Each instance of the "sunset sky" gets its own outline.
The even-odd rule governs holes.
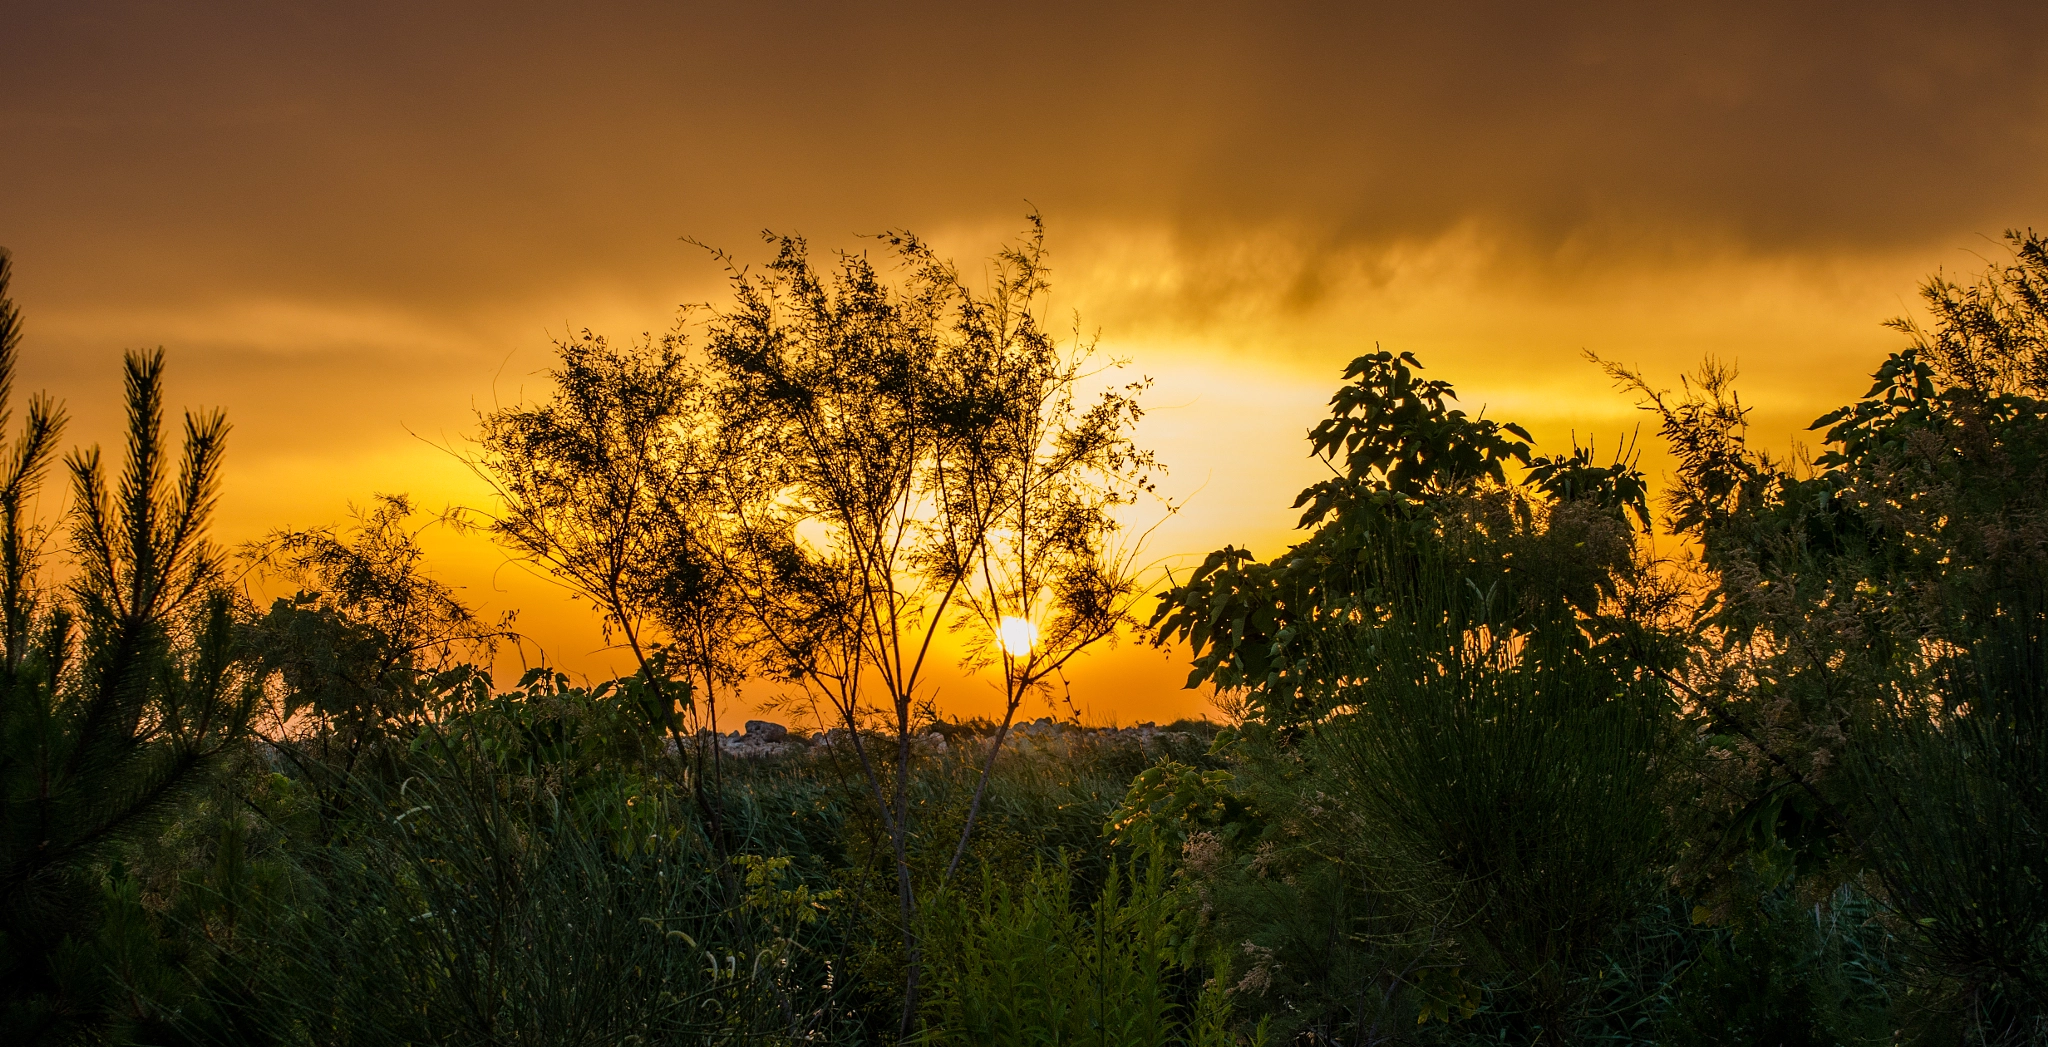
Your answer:
[[[860,250],[887,228],[917,230],[972,272],[1038,208],[1048,221],[1056,306],[1156,383],[1142,436],[1172,468],[1163,489],[1185,508],[1152,539],[1166,563],[1233,542],[1270,556],[1290,541],[1292,495],[1317,475],[1303,439],[1350,358],[1375,346],[1414,352],[1474,410],[1524,423],[1548,451],[1591,436],[1607,448],[1642,421],[1581,353],[1638,364],[1669,382],[1709,353],[1738,363],[1758,442],[1783,450],[1815,415],[1858,394],[1896,337],[1879,322],[1914,309],[1916,284],[1938,268],[1962,277],[2003,256],[2002,230],[2048,223],[2048,4],[975,4],[77,3],[0,3],[0,245],[11,250],[27,329],[19,390],[47,389],[68,404],[73,444],[117,435],[119,357],[125,347],[167,347],[172,404],[223,406],[235,426],[218,538],[232,544],[279,526],[329,523],[376,492],[409,492],[433,509],[485,498],[452,457],[480,409],[544,394],[551,336],[586,327],[620,337],[669,327],[679,303],[721,300],[722,272],[687,236],[760,260],[760,229],[806,234],[817,248]],[[549,662],[594,675],[620,666],[592,617],[479,541],[430,533],[438,573],[486,609],[512,609]],[[1092,719],[1161,720],[1205,710],[1177,657],[1127,644],[1072,673],[1073,700]],[[956,680],[940,701],[976,713],[987,687]]]

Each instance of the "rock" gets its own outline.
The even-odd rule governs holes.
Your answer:
[[[1018,734],[1031,737],[1044,737],[1056,734],[1059,730],[1058,726],[1050,717],[1042,717],[1034,721],[1016,726],[1013,730]]]
[[[748,719],[745,723],[745,737],[750,740],[769,743],[780,743],[787,740],[789,732],[785,726],[772,722]]]

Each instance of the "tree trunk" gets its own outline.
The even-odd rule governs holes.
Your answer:
[[[907,1043],[914,1034],[921,976],[921,948],[915,924],[916,908],[913,881],[907,859],[908,799],[911,752],[909,732],[909,708],[907,702],[899,706],[899,753],[895,824],[891,828],[892,844],[897,870],[906,962],[904,1005],[900,1026],[900,1039]]]

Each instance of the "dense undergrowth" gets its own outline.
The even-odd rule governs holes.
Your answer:
[[[1061,730],[1017,746],[1010,725],[1070,655],[1128,624],[1129,580],[1099,559],[1136,452],[1117,435],[1136,410],[1121,393],[1058,438],[1016,422],[1014,446],[973,436],[1003,421],[1001,390],[1066,388],[1028,324],[1016,359],[1000,337],[1038,278],[1031,253],[1017,300],[966,300],[958,337],[866,360],[860,404],[790,390],[832,375],[774,358],[774,309],[739,310],[707,372],[687,372],[675,341],[616,351],[589,337],[565,347],[564,401],[493,421],[520,458],[494,531],[592,597],[641,669],[594,685],[537,669],[511,685],[480,670],[508,625],[479,620],[424,568],[403,499],[384,499],[349,529],[285,532],[231,556],[205,542],[226,423],[190,417],[181,450],[162,437],[161,355],[128,361],[129,442],[118,465],[74,454],[64,584],[44,580],[34,496],[54,460],[61,412],[36,400],[0,480],[0,1025],[8,1042],[196,1044],[2027,1044],[2048,1041],[2048,414],[2048,245],[2029,234],[1977,285],[1929,284],[1930,328],[1912,326],[1867,396],[1821,419],[1821,454],[1790,464],[1749,449],[1730,372],[1710,365],[1675,394],[1610,366],[1656,420],[1678,463],[1658,540],[1647,483],[1628,456],[1537,455],[1518,426],[1468,416],[1406,355],[1361,356],[1311,439],[1332,475],[1301,496],[1303,541],[1270,561],[1227,548],[1164,589],[1150,634],[1185,651],[1222,715],[1136,736]],[[895,472],[775,474],[763,448],[829,423],[873,462],[923,469],[889,426],[931,436],[954,516],[896,523],[933,544],[899,567],[946,594],[936,605],[894,603],[907,575],[854,568],[790,537],[799,508],[859,488],[907,498]],[[969,666],[1003,673],[1008,709],[998,722],[946,721],[884,641],[940,627],[920,606],[990,632]],[[827,711],[828,740],[741,759],[705,735],[717,697],[749,674],[775,678]],[[914,304],[933,333],[939,295],[905,303],[857,267],[837,300],[782,240],[790,285],[874,352]],[[1107,469],[1012,529],[977,507],[1035,472],[1045,445]],[[992,530],[1065,544],[1060,559],[997,581]],[[750,434],[733,504],[703,479],[728,421]],[[1008,603],[1028,588],[1050,602],[1028,652],[1010,645]],[[297,591],[262,608],[231,583],[236,562]],[[0,293],[0,396],[20,322]],[[945,283],[911,241],[927,291]]]

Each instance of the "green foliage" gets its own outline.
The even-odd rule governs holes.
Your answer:
[[[1141,853],[1179,850],[1189,832],[1215,832],[1227,843],[1242,833],[1258,830],[1259,815],[1231,785],[1235,777],[1223,768],[1202,770],[1173,759],[1165,759],[1147,768],[1133,779],[1126,796],[1103,830],[1117,844]]]
[[[1232,786],[1260,802],[1263,820],[1257,833],[1189,828],[1180,847],[1180,873],[1190,904],[1190,935],[1240,1016],[1269,1025],[1276,1041],[1373,1042],[1415,1025],[1414,1018],[1434,1000],[1426,990],[1440,988],[1437,968],[1456,963],[1428,934],[1411,935],[1408,917],[1387,893],[1365,890],[1362,871],[1377,843],[1349,831],[1349,820],[1333,806],[1298,753],[1259,745],[1242,746],[1231,765],[1238,775]]]
[[[976,897],[958,895],[935,898],[926,926],[932,976],[923,1043],[1013,1045],[1093,1044],[1153,1047],[1157,1045],[1230,1043],[1228,1002],[1218,986],[1197,989],[1183,929],[1185,903],[1169,885],[1165,859],[1156,850],[1126,868],[1114,863],[1093,905],[1076,904],[1072,874],[1065,860],[1037,863],[1019,883],[1000,881],[986,869]]]
[[[1855,725],[1844,775],[1856,800],[1850,829],[1895,914],[1912,955],[1942,981],[1937,990],[1964,998],[1990,1026],[2027,1025],[2027,1016],[2048,1014],[2048,840],[2037,818],[2048,806],[2048,614],[2045,609],[2000,620],[1965,660],[1953,662],[1928,701],[1882,706]]]
[[[589,687],[574,686],[566,675],[540,667],[526,672],[514,687],[497,691],[488,676],[466,667],[437,675],[433,682],[442,697],[444,725],[463,728],[466,747],[501,772],[529,777],[548,776],[573,786],[593,774],[657,765],[665,737],[674,725],[675,712],[661,700],[673,690],[657,693],[641,677],[622,677]],[[411,747],[446,744],[433,725],[420,725]]]
[[[6,1025],[25,1042],[56,1042],[101,1034],[115,1015],[147,1021],[151,1010],[115,972],[160,988],[183,980],[146,962],[154,944],[127,878],[106,874],[106,862],[161,829],[233,753],[245,732],[254,696],[235,658],[233,604],[218,584],[216,555],[204,535],[215,500],[226,424],[220,415],[186,416],[183,452],[174,477],[162,431],[162,353],[126,358],[127,446],[117,486],[110,492],[97,448],[71,456],[73,580],[58,594],[37,585],[39,539],[27,509],[52,455],[60,416],[47,401],[34,400],[0,488],[0,605],[6,616],[4,671],[0,675],[0,943],[0,1004]],[[19,325],[0,270],[0,392],[10,385]]]
[[[1718,930],[1706,939],[1671,988],[1672,1004],[1654,1030],[1658,1041],[1680,1045],[1738,1042],[1798,1045],[1891,1043],[1895,1018],[1893,993],[1899,982],[1895,941],[1885,927],[1882,908],[1865,895],[1844,887],[1825,899],[1809,902],[1784,889],[1771,892],[1735,926]]]
[[[1139,779],[1113,827],[1132,837],[1177,842],[1204,899],[1206,939],[1230,948],[1240,1001],[1302,1036],[1374,1041],[1405,1025],[1477,1024],[1513,1038],[1583,1034],[1612,1014],[1653,1012],[1657,985],[1619,996],[1599,983],[1613,946],[1659,899],[1680,710],[1655,670],[1672,659],[1673,638],[1647,609],[1658,600],[1629,526],[1647,524],[1646,484],[1627,458],[1596,467],[1590,449],[1532,460],[1525,430],[1448,410],[1449,384],[1416,379],[1414,358],[1383,353],[1356,361],[1312,445],[1338,475],[1302,493],[1308,539],[1268,565],[1226,548],[1164,596],[1154,623],[1163,639],[1187,639],[1197,660],[1192,679],[1242,691],[1245,719],[1229,771],[1160,765]],[[1508,482],[1508,463],[1529,467],[1522,484]]]
[[[706,697],[736,679],[738,595],[722,552],[726,507],[719,483],[718,445],[703,371],[689,360],[679,332],[627,348],[586,330],[579,337],[558,341],[553,396],[543,403],[481,413],[478,452],[467,464],[498,494],[498,510],[483,517],[481,526],[517,557],[543,570],[601,612],[606,634],[620,637],[646,674],[659,650],[670,648],[667,667],[703,684]]]
[[[921,813],[910,802],[916,735],[938,717],[930,693],[930,657],[942,632],[966,638],[966,668],[1000,672],[1005,707],[939,882],[952,877],[965,856],[997,758],[1016,712],[1078,653],[1114,637],[1140,595],[1132,549],[1119,548],[1119,510],[1149,489],[1153,458],[1131,440],[1144,381],[1090,395],[1085,385],[1099,373],[1093,343],[1078,338],[1063,348],[1039,317],[1049,288],[1042,226],[1034,214],[1027,242],[997,253],[986,289],[976,290],[922,241],[904,232],[882,237],[901,276],[893,280],[864,255],[843,255],[830,267],[817,266],[802,238],[766,235],[776,257],[756,271],[729,264],[734,303],[708,321],[705,348],[719,438],[718,484],[734,527],[721,562],[732,565],[759,671],[795,686],[810,709],[851,732],[852,747],[893,851],[905,971],[904,1035],[912,1031],[919,974],[916,897],[926,888],[912,872],[911,838]],[[1005,621],[1016,619],[1035,637],[1031,643],[1000,643]]]
[[[505,779],[452,752],[412,760],[398,789],[365,780],[358,808],[371,813],[334,844],[306,855],[321,861],[308,895],[278,913],[245,978],[251,983],[252,1014],[277,1041],[313,1043],[443,1043],[696,1042],[742,1037],[756,1018],[774,1015],[753,958],[718,917],[720,888],[686,830],[666,815],[675,805],[652,789],[631,798],[652,816],[625,821],[604,791],[574,796],[555,793],[530,779]]]
[[[1310,537],[1272,561],[1260,564],[1249,551],[1227,546],[1163,594],[1151,622],[1157,643],[1186,641],[1194,658],[1188,684],[1244,691],[1252,716],[1275,727],[1301,729],[1336,707],[1344,669],[1318,654],[1318,648],[1383,619],[1399,595],[1426,578],[1461,577],[1479,592],[1492,625],[1527,631],[1560,622],[1626,628],[1602,609],[1632,566],[1626,516],[1643,517],[1644,480],[1629,461],[1592,467],[1589,449],[1531,463],[1527,433],[1516,425],[1472,418],[1446,405],[1454,395],[1448,382],[1419,380],[1414,357],[1381,352],[1353,361],[1327,419],[1309,434],[1315,452],[1336,475],[1303,491],[1295,502]],[[1512,462],[1531,467],[1527,486],[1508,487],[1505,468]],[[1479,603],[1441,608],[1455,614],[1478,612]]]
[[[472,469],[496,490],[498,507],[469,519],[602,611],[607,631],[633,652],[645,686],[678,702],[678,726],[716,725],[718,695],[751,674],[795,686],[791,702],[850,730],[861,772],[893,848],[909,996],[916,995],[915,881],[910,875],[912,739],[936,720],[928,679],[935,639],[946,631],[965,636],[967,669],[1000,671],[1006,705],[1003,726],[1077,654],[1133,623],[1136,550],[1119,547],[1120,510],[1149,489],[1154,459],[1131,440],[1144,381],[1088,395],[1099,366],[1088,340],[1061,345],[1040,320],[1048,286],[1042,226],[1034,214],[1028,242],[997,252],[988,288],[978,291],[913,235],[883,236],[900,279],[857,254],[819,267],[800,238],[767,236],[775,258],[759,270],[730,265],[732,306],[702,313],[703,350],[693,350],[684,328],[625,347],[588,332],[561,342],[547,401],[484,413]],[[729,844],[717,748],[687,743],[678,730],[677,747],[693,759],[692,793],[721,847]],[[997,730],[941,881],[964,859],[1005,731]],[[1035,643],[998,643],[1008,619],[1025,621]]]
[[[1737,925],[1788,880],[1817,895],[1841,883],[1870,891],[1882,904],[1902,953],[1897,995],[1901,1027],[1928,1036],[2024,1041],[2047,1011],[2036,984],[2038,836],[2026,812],[2038,808],[2040,586],[2048,579],[2048,388],[2041,365],[2048,249],[2038,235],[2010,233],[2014,256],[1966,287],[1937,276],[1922,289],[1934,326],[1894,322],[1912,343],[1882,363],[1866,396],[1815,421],[1827,444],[1806,471],[1748,450],[1731,371],[1711,365],[1680,397],[1654,391],[1637,375],[1610,368],[1657,416],[1680,461],[1671,523],[1699,544],[1705,584],[1680,686],[1707,722],[1680,876],[1708,920]]]
[[[1422,367],[1412,354],[1379,352],[1354,359],[1343,374],[1348,384],[1331,397],[1331,416],[1309,433],[1314,454],[1334,464],[1342,460],[1337,478],[1315,484],[1296,499],[1296,508],[1309,505],[1301,523],[1309,526],[1352,505],[1359,496],[1383,493],[1418,500],[1453,490],[1459,485],[1489,479],[1497,484],[1505,482],[1504,466],[1511,461],[1529,464],[1528,445],[1532,438],[1517,424],[1470,418],[1447,404],[1456,397],[1448,381],[1422,381],[1414,373]]]
[[[1826,442],[1808,464],[1752,450],[1732,370],[1710,364],[1674,395],[1610,367],[1656,416],[1679,464],[1664,521],[1688,543],[1679,562],[1651,558],[1647,488],[1631,449],[1600,466],[1591,447],[1537,456],[1524,429],[1464,414],[1408,354],[1359,358],[1310,442],[1333,476],[1301,494],[1303,541],[1271,562],[1225,547],[1162,596],[1155,638],[1190,644],[1192,683],[1216,686],[1232,727],[1182,723],[1144,742],[1025,728],[1029,745],[1005,745],[1021,699],[1122,622],[1137,586],[1112,538],[1155,463],[1129,440],[1142,384],[1077,398],[1089,344],[1062,349],[1041,329],[1042,241],[1003,252],[983,293],[907,235],[886,239],[905,275],[894,282],[858,256],[822,272],[790,238],[764,274],[735,271],[736,308],[712,315],[701,363],[679,334],[618,350],[592,335],[564,343],[550,401],[486,416],[478,466],[505,495],[493,533],[599,605],[640,671],[589,684],[541,667],[505,688],[474,664],[499,635],[427,572],[406,499],[383,498],[351,526],[277,532],[245,555],[298,590],[260,613],[227,593],[204,527],[216,497],[224,421],[188,416],[182,457],[162,436],[161,352],[127,359],[128,448],[117,468],[74,454],[66,585],[43,585],[35,495],[52,462],[62,413],[39,398],[0,460],[0,1020],[9,1042],[270,1043],[1589,1043],[2038,1044],[2048,1026],[2048,703],[2048,243],[2029,232],[1977,283],[1928,282],[1929,328],[1911,322],[1865,396],[1814,423]],[[852,734],[740,761],[689,729],[747,674],[800,683]],[[968,668],[1002,667],[1007,712],[999,722],[943,722],[920,681],[934,635],[968,634]],[[0,409],[21,337],[0,254]],[[1014,614],[1041,628],[1028,652],[995,647],[991,624]]]
[[[294,760],[307,773],[331,766],[344,776],[363,768],[365,759],[387,758],[389,746],[438,712],[463,663],[488,657],[509,631],[511,615],[486,623],[424,569],[424,552],[408,522],[416,514],[412,501],[402,496],[381,496],[349,526],[277,531],[242,551],[251,568],[290,584],[297,590],[242,626],[239,644],[244,658],[270,689],[262,725],[268,747]],[[324,790],[333,782],[311,783]]]
[[[1589,502],[1604,509],[1625,526],[1631,523],[1645,533],[1652,531],[1647,480],[1633,465],[1633,455],[1621,455],[1604,467],[1593,464],[1594,448],[1576,447],[1568,454],[1534,457],[1524,481],[1558,503]]]
[[[1669,755],[1676,736],[1672,706],[1661,683],[1575,652],[1545,651],[1541,635],[1515,644],[1405,625],[1442,619],[1417,607],[1388,628],[1363,655],[1384,668],[1347,689],[1350,710],[1330,718],[1308,745],[1311,760],[1331,764],[1333,804],[1351,816],[1347,829],[1375,842],[1367,874],[1376,889],[1393,893],[1418,925],[1456,934],[1459,951],[1482,975],[1515,987],[1534,1026],[1555,1031],[1580,1011],[1583,975],[1599,965],[1600,949],[1655,896],[1654,873],[1664,854]]]
[[[487,623],[424,568],[425,552],[408,522],[418,512],[410,499],[401,495],[383,495],[367,509],[356,510],[351,526],[280,530],[243,549],[243,558],[255,569],[293,585],[295,595],[277,599],[244,640],[265,673],[278,673],[287,690],[277,714],[286,719],[308,712],[349,735],[416,718],[424,699],[411,688],[426,672],[487,658],[509,631],[512,615]]]

